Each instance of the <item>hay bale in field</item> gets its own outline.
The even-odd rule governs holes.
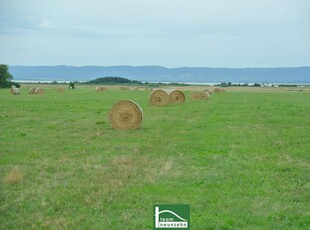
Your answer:
[[[14,85],[12,85],[10,89],[11,94],[13,94],[13,89],[17,87]]]
[[[181,104],[185,102],[185,97],[184,93],[180,90],[167,90],[168,96],[169,94],[170,102],[171,103]]]
[[[192,92],[191,96],[191,100],[205,100],[209,99],[209,94],[206,92]]]
[[[221,88],[215,88],[213,92],[215,93],[222,92],[226,92],[225,89]]]
[[[14,88],[13,93],[13,95],[20,95],[20,89],[18,88]]]
[[[211,95],[207,92],[202,92],[203,95],[205,100],[208,100],[210,96]]]
[[[158,89],[152,92],[149,98],[150,104],[156,106],[160,106],[167,105],[170,101],[169,95],[166,90]]]
[[[30,88],[29,90],[29,94],[35,94],[35,92],[36,88]]]
[[[35,94],[44,94],[44,89],[40,88],[36,88],[35,90]]]
[[[107,91],[108,89],[107,88],[103,86],[98,86],[100,87],[96,87],[96,91],[99,92]]]
[[[210,96],[213,92],[209,89],[205,89],[204,92],[207,92]]]
[[[20,95],[20,90],[18,87],[17,89],[15,85],[12,85],[10,90],[12,95]]]
[[[119,88],[122,90],[130,90],[130,88],[126,86],[123,86]]]
[[[138,104],[133,101],[129,100],[122,100],[117,103],[113,105],[109,112],[109,120],[113,129],[120,130],[130,130],[139,129],[141,125],[143,118],[143,112],[141,108]]]
[[[64,92],[64,88],[57,88],[57,92],[63,93]]]

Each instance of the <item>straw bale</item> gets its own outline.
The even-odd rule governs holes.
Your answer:
[[[123,86],[119,88],[122,90],[130,90],[130,88],[126,86]]]
[[[40,88],[36,88],[35,90],[35,94],[44,94],[44,89]]]
[[[20,89],[19,88],[15,88],[14,91],[14,93],[12,94],[16,95],[20,95]]]
[[[10,89],[11,94],[14,94],[14,89],[17,87],[14,85],[12,85]]]
[[[107,91],[108,89],[107,88],[103,86],[98,86],[100,87],[96,87],[96,91],[99,92]]]
[[[221,88],[215,88],[213,92],[216,93],[221,92],[225,92],[225,89]]]
[[[209,99],[209,94],[206,92],[192,92],[191,96],[191,100],[205,100]]]
[[[169,94],[170,102],[171,103],[181,104],[185,102],[185,97],[184,93],[180,90],[167,90],[168,96]]]
[[[211,95],[207,92],[202,92],[203,95],[205,100],[208,100],[210,96]]]
[[[113,129],[120,130],[133,130],[138,129],[142,126],[141,125],[143,118],[143,112],[141,108],[138,104],[133,101],[129,100],[122,100],[113,105],[109,112],[109,120]]]
[[[210,96],[213,92],[209,89],[205,89],[204,92],[207,92]]]
[[[36,88],[30,88],[29,90],[29,94],[35,94],[35,92]]]
[[[18,87],[17,89],[15,85],[12,85],[10,90],[12,95],[20,95],[20,90]]]
[[[167,105],[170,101],[170,100],[169,96],[166,90],[158,89],[152,92],[149,98],[149,100],[150,104],[156,106],[160,106]]]

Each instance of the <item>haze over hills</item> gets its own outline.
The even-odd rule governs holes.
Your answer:
[[[89,66],[77,67],[60,65],[62,66],[9,66],[10,73],[14,76],[14,80],[50,81],[87,81],[102,77],[111,76],[124,77],[132,80],[136,80],[144,82],[183,82],[187,83],[194,82],[198,83],[215,82],[254,83],[310,83],[310,67],[267,68],[219,68],[197,67],[191,67],[169,68],[158,66]]]

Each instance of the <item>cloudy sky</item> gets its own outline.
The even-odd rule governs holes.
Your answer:
[[[107,66],[114,65],[160,65],[168,67],[195,66],[218,67],[279,67],[310,66],[310,0],[304,0],[43,0],[0,0],[0,63],[12,65],[72,65],[76,66],[93,65]]]

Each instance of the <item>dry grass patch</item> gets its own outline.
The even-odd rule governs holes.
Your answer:
[[[67,227],[66,220],[63,216],[57,216],[55,217],[47,217],[42,220],[43,222],[42,227],[46,228],[59,229],[63,229]]]
[[[133,157],[129,156],[116,156],[111,162],[108,167],[105,168],[100,177],[104,184],[104,187],[111,191],[121,190],[128,186],[142,184],[154,184],[160,178],[168,173],[172,168],[173,161],[169,160],[161,159],[156,159],[156,160],[146,156]],[[154,165],[158,165],[158,167],[154,167]]]
[[[57,92],[62,93],[64,92],[64,88],[57,88]]]
[[[14,184],[19,182],[22,181],[23,177],[23,174],[20,168],[18,167],[13,167],[15,168],[11,168],[8,173],[4,178],[4,183],[10,184]]]

